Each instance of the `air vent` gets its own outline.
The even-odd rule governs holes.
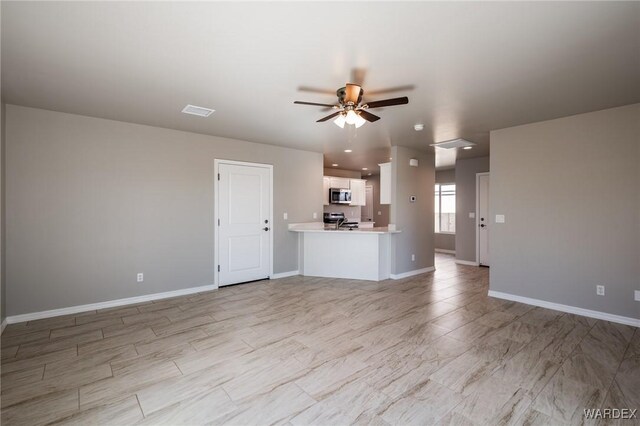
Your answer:
[[[449,149],[451,149],[462,148],[477,145],[475,143],[462,139],[453,139],[455,140],[451,140],[434,144],[430,145],[438,148]]]
[[[184,113],[198,116],[203,117],[207,117],[211,115],[215,110],[207,108],[195,106],[189,104],[181,111]]]

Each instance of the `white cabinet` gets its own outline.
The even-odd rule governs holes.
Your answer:
[[[380,204],[391,204],[391,163],[383,163],[379,164],[380,168]]]
[[[330,203],[330,195],[329,191],[331,187],[331,178],[327,176],[323,176],[323,183],[324,201],[324,205],[329,205]]]
[[[366,205],[366,180],[358,179],[353,179],[329,176],[323,176],[324,205],[330,205],[330,188],[350,189],[352,193],[352,199],[351,206],[362,206]]]
[[[350,179],[348,178],[334,177],[327,177],[329,178],[330,188],[334,188],[349,189],[350,187]]]
[[[351,206],[366,206],[366,180],[356,179],[350,179],[351,198]]]

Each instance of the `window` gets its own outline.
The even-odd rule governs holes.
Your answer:
[[[455,184],[435,184],[435,233],[455,233]]]

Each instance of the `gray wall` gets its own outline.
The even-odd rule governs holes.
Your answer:
[[[388,204],[380,204],[380,175],[373,175],[371,176],[366,176],[367,181],[367,185],[371,185],[373,188],[373,197],[374,201],[373,206],[373,216],[376,227],[384,227],[388,226],[389,222],[389,214],[390,212]]]
[[[6,264],[8,315],[13,315],[213,284],[214,228],[214,158],[274,164],[274,273],[297,270],[297,234],[287,231],[282,212],[288,212],[290,222],[312,221],[312,213],[322,213],[322,154],[108,120],[7,105],[6,118]],[[145,283],[136,283],[135,272],[145,272]]]
[[[356,171],[343,169],[333,168],[324,168],[323,170],[324,176],[328,176],[341,177],[356,179],[361,179],[362,175],[361,171]]]
[[[505,214],[506,222],[492,225],[490,240],[491,261],[490,278],[491,290],[640,319],[640,303],[633,300],[633,292],[640,289],[640,104],[499,130],[491,132],[491,194],[490,207],[492,214]],[[606,285],[606,296],[597,296],[595,287],[600,284]]]
[[[5,273],[5,269],[4,265],[5,259],[5,234],[4,230],[5,226],[4,199],[4,181],[5,183],[4,174],[5,169],[4,164],[5,130],[5,105],[2,101],[2,89],[0,84],[0,323],[6,318],[6,296]],[[1,75],[1,61],[0,64],[0,81],[2,80]]]
[[[450,251],[455,251],[455,242],[456,236],[453,234],[435,233],[435,248]],[[437,170],[435,177],[435,182],[443,184],[451,183],[455,183],[455,169],[448,169],[444,170]]]
[[[4,103],[2,103],[0,113],[0,322],[6,318],[6,299],[5,258],[5,180],[4,176],[5,170],[5,157],[4,153],[5,149],[5,114],[6,108]]]
[[[434,209],[435,159],[434,154],[395,145],[392,149],[392,192],[390,212],[390,222],[395,224],[402,232],[392,237],[392,273],[397,274],[434,266],[434,224],[433,215]],[[408,165],[411,158],[419,159],[419,167],[412,167]],[[416,203],[411,203],[409,199],[412,194],[417,197]],[[411,254],[415,254],[417,260],[411,261]]]
[[[455,240],[456,260],[476,262],[476,223],[474,218],[469,218],[469,212],[475,212],[476,206],[476,173],[484,172],[488,172],[490,168],[490,161],[489,156],[457,160],[455,171],[456,195],[456,231]]]
[[[434,233],[434,245],[435,249],[438,249],[450,251],[455,251],[455,238],[456,240],[455,234]]]
[[[453,169],[438,170],[436,171],[435,182],[444,184],[449,183],[455,183],[455,168],[451,168]]]

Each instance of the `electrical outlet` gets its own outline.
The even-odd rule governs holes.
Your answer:
[[[411,260],[414,261],[415,261],[415,254],[412,254],[411,256]]]
[[[143,273],[138,273],[137,276],[137,282],[142,282],[144,281],[144,277]]]
[[[381,213],[383,212],[379,211],[377,212],[379,216],[383,214]]]
[[[605,286],[603,285],[596,285],[597,295],[602,296],[606,295],[605,294]]]
[[[283,219],[286,220],[288,219],[288,213],[284,212],[286,213],[283,213]]]
[[[475,212],[469,212],[469,218],[474,219],[475,217]]]
[[[313,219],[317,219],[317,213],[315,212],[313,212]]]
[[[495,223],[505,223],[505,215],[496,215],[495,218]]]

